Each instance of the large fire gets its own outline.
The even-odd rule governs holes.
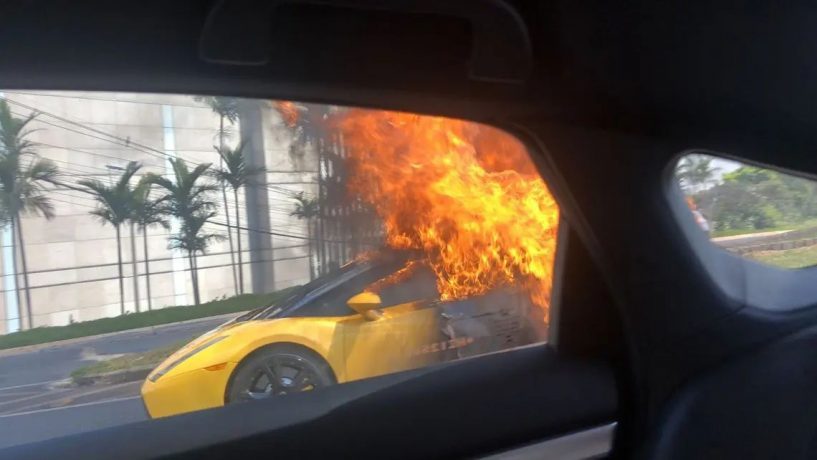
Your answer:
[[[273,101],[273,103],[281,115],[284,122],[290,128],[294,127],[299,117],[298,109],[294,103],[290,101]]]
[[[535,304],[541,306],[546,322],[550,300],[559,216],[559,208],[531,161],[524,146],[513,137],[500,130],[476,123],[440,117],[361,109],[336,112],[328,127],[339,129],[348,158],[348,190],[373,207],[384,223],[386,244],[393,248],[418,250],[425,255],[423,262],[436,273],[438,289],[443,299],[459,299],[481,294],[501,286],[518,286],[526,290]],[[290,126],[298,116],[296,106],[279,103],[277,107]],[[414,268],[411,264],[395,276],[403,276]]]
[[[536,171],[521,143],[502,131],[475,123],[445,118],[393,112],[353,109],[340,114],[336,124],[342,135],[349,159],[349,189],[374,208],[383,221],[388,245],[397,248],[421,250],[437,278],[442,299],[457,299],[481,294],[499,286],[518,285],[527,290],[535,304],[543,307],[546,316],[550,297],[559,213],[557,204]]]

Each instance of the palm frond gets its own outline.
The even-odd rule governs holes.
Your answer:
[[[204,252],[211,242],[221,237],[215,234],[206,234],[201,232],[204,224],[215,215],[216,203],[207,196],[220,188],[215,184],[202,181],[206,178],[213,177],[209,173],[210,164],[204,164],[198,165],[191,171],[183,159],[170,159],[173,172],[173,180],[156,176],[148,176],[145,180],[145,184],[154,184],[164,189],[166,193],[161,197],[156,205],[160,208],[163,213],[173,216],[181,221],[180,230],[169,238],[169,248],[174,249],[181,249],[191,253]]]
[[[211,165],[210,163],[198,164],[188,175],[187,179],[192,185],[202,176],[207,172]]]
[[[97,202],[99,207],[90,213],[114,226],[118,226],[133,218],[134,204],[134,192],[130,185],[130,181],[135,173],[142,167],[138,162],[130,162],[117,180],[115,184],[109,186],[98,180],[82,180],[77,183],[86,192],[92,195]]]
[[[24,171],[24,176],[31,181],[41,181],[50,183],[54,183],[58,178],[59,170],[55,163],[50,160],[41,158],[36,158]]]
[[[174,182],[162,176],[158,175],[154,173],[149,173],[143,176],[142,182],[148,183],[152,185],[156,185],[164,189],[169,192],[172,192],[175,188]]]
[[[103,225],[110,224],[115,221],[115,217],[110,213],[109,209],[105,208],[97,208],[90,211],[89,210],[89,214],[96,217]]]
[[[226,239],[223,235],[215,233],[202,233],[203,226],[217,213],[213,212],[202,212],[190,216],[184,221],[178,233],[172,235],[169,239],[169,248],[183,250],[192,253],[205,253],[211,242]]]
[[[130,190],[130,181],[135,174],[142,167],[140,163],[134,161],[130,161],[127,165],[115,184],[115,188],[119,190]]]
[[[242,142],[235,148],[231,148],[226,146],[222,148],[214,147],[223,162],[223,166],[215,171],[213,175],[219,182],[229,184],[232,188],[236,190],[248,184],[252,177],[265,172],[267,168],[256,166],[252,166],[247,163],[244,151],[246,143]]]
[[[39,113],[34,112],[23,118],[18,118],[13,115],[7,101],[0,98],[0,220],[10,218],[22,212],[44,215],[47,219],[54,216],[53,206],[45,195],[47,191],[46,184],[55,183],[58,173],[57,167],[51,161],[37,157],[33,149],[36,144],[25,138],[35,131],[26,127],[38,117]]]
[[[207,104],[213,112],[224,118],[233,124],[238,120],[238,111],[239,99],[229,97],[211,96],[195,96],[194,100]]]
[[[167,217],[169,210],[166,204],[168,200],[168,196],[163,196],[157,199],[151,199],[150,196],[151,189],[153,184],[144,177],[143,177],[133,191],[133,199],[131,219],[143,232],[152,225],[158,225],[166,229],[170,229],[170,224]]]
[[[299,219],[309,219],[317,216],[319,211],[319,204],[317,199],[311,199],[306,197],[304,192],[300,192],[294,197],[296,201],[294,210],[290,214],[291,216],[295,216]]]

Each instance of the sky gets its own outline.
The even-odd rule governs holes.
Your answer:
[[[720,181],[723,174],[731,172],[737,169],[743,165],[739,162],[718,158],[713,156],[712,166],[717,169],[715,176],[718,181]]]

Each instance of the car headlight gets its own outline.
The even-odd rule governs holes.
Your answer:
[[[176,359],[167,365],[152,374],[149,378],[150,382],[155,382],[164,375],[169,372],[177,366],[194,355],[228,337],[229,336],[224,335],[212,338],[204,342]]]

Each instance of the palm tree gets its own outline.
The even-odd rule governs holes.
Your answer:
[[[314,279],[313,243],[314,240],[317,235],[317,230],[314,226],[315,220],[319,213],[319,204],[317,198],[310,199],[305,197],[304,192],[300,192],[295,197],[296,201],[295,206],[295,210],[289,214],[295,216],[299,219],[306,219],[309,239],[308,248],[308,253],[310,276],[310,280]]]
[[[201,210],[184,218],[179,232],[171,236],[169,247],[172,249],[179,249],[187,252],[191,273],[191,277],[194,289],[194,300],[196,305],[200,304],[199,284],[198,277],[197,253],[204,254],[211,241],[223,240],[224,236],[218,234],[202,233],[202,228],[210,219],[217,214],[213,211],[207,211]]]
[[[239,189],[247,185],[253,176],[265,172],[265,168],[251,166],[247,164],[246,159],[243,153],[245,143],[241,142],[235,149],[223,146],[217,150],[221,160],[222,167],[213,172],[213,176],[222,184],[221,190],[227,189],[224,185],[228,185],[232,188],[234,196],[236,234],[237,250],[238,257],[239,293],[243,294],[244,290],[243,273],[242,247],[240,231],[240,219],[238,195]]]
[[[294,104],[290,102],[278,102],[276,105],[277,110],[281,113],[294,135],[292,146],[295,150],[300,150],[308,143],[315,142],[326,134],[327,118],[331,114],[338,109],[325,104]],[[296,111],[294,116],[283,113],[292,110]],[[290,154],[296,154],[296,152],[291,151]]]
[[[233,125],[239,120],[239,102],[236,98],[212,96],[197,96],[193,99],[209,106],[213,112],[219,116],[218,146],[217,151],[224,149],[225,141],[229,134],[225,126],[225,120]],[[236,267],[235,252],[231,227],[230,214],[228,206],[226,189],[222,188],[222,201],[226,218],[226,222],[234,284],[237,295],[243,288],[243,284],[237,279],[237,271],[239,278],[241,275],[241,266]],[[220,160],[220,167],[223,168],[223,160]]]
[[[46,184],[53,184],[57,177],[58,170],[55,164],[49,160],[41,158],[33,151],[34,143],[26,139],[32,131],[26,127],[39,115],[35,112],[24,118],[17,118],[13,116],[7,102],[0,99],[0,214],[3,224],[10,223],[12,231],[12,248],[14,271],[17,272],[17,249],[18,247],[22,264],[23,286],[26,303],[26,315],[29,328],[33,327],[33,318],[27,262],[21,217],[22,214],[42,215],[50,220],[54,215],[53,206],[46,196]],[[18,307],[20,303],[20,290],[18,285],[16,291]]]
[[[681,183],[689,193],[696,193],[700,191],[708,184],[712,183],[713,179],[719,168],[712,166],[712,158],[702,155],[686,155],[676,168],[676,174]]]
[[[150,199],[152,184],[145,175],[134,190],[131,217],[131,222],[137,226],[141,232],[143,237],[143,247],[147,297],[148,309],[152,311],[152,299],[150,275],[149,261],[148,240],[147,229],[152,226],[158,225],[169,231],[170,227],[170,223],[166,217],[167,211],[164,198],[154,199]]]
[[[322,272],[327,265],[326,261],[329,250],[323,239],[327,229],[327,224],[324,219],[326,215],[326,199],[329,195],[326,190],[325,175],[325,163],[331,160],[331,145],[334,141],[330,135],[328,119],[333,114],[337,115],[339,109],[325,104],[295,104],[278,102],[275,105],[284,118],[293,136],[289,151],[290,157],[295,167],[300,169],[299,163],[303,161],[309,144],[315,147],[318,156],[317,161],[318,190],[317,215],[315,219],[314,237],[311,242],[315,246],[318,262],[318,270]],[[296,110],[294,116],[286,113],[292,109]]]
[[[207,198],[209,193],[217,190],[217,185],[208,183],[199,183],[200,179],[205,176],[211,164],[199,164],[191,172],[183,159],[170,159],[174,176],[173,180],[153,174],[147,176],[146,183],[152,183],[164,189],[166,193],[162,198],[167,213],[181,221],[180,231],[170,238],[170,247],[187,251],[191,270],[191,276],[193,283],[195,304],[200,303],[196,257],[197,252],[204,253],[210,241],[221,238],[220,235],[201,233],[203,225],[215,215],[216,203]]]
[[[140,163],[131,161],[125,168],[116,183],[108,185],[98,180],[82,180],[77,183],[87,192],[94,196],[99,207],[89,212],[100,220],[103,225],[107,223],[113,226],[116,232],[117,248],[117,261],[120,297],[120,306],[121,314],[125,314],[124,299],[124,281],[122,259],[121,225],[130,220],[133,207],[133,191],[130,185],[130,180],[141,167]]]

